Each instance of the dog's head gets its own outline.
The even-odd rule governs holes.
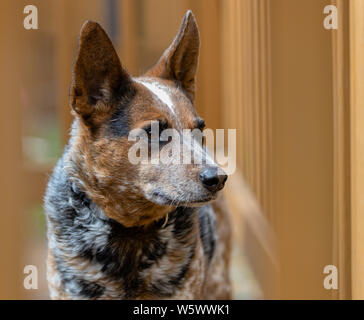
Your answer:
[[[70,94],[70,102],[76,118],[73,128],[69,157],[71,163],[68,167],[71,174],[92,199],[103,209],[108,216],[127,226],[143,225],[160,218],[177,206],[191,206],[203,204],[215,198],[218,191],[223,188],[227,176],[214,162],[208,161],[183,163],[179,162],[181,151],[187,149],[205,159],[206,153],[200,143],[186,143],[187,139],[173,139],[175,133],[182,135],[183,129],[203,129],[205,123],[197,114],[193,103],[195,94],[195,76],[197,68],[200,42],[198,28],[193,14],[188,10],[184,18],[180,29],[176,37],[155,66],[141,77],[132,78],[122,66],[111,42],[102,28],[96,22],[86,22],[81,29],[78,55],[74,64],[73,77]],[[139,137],[139,142],[146,144],[148,157],[158,155],[159,161],[144,161],[137,163],[130,160],[130,151],[137,142],[129,137],[138,130],[147,134]],[[163,139],[163,129],[171,129],[169,139]],[[157,153],[151,151],[153,147],[157,141]]]

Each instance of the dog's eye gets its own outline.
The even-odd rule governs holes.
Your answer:
[[[205,121],[203,119],[199,118],[195,121],[196,128],[202,131],[205,127]]]
[[[168,129],[168,124],[166,120],[157,120],[159,121],[154,120],[151,124],[143,128],[147,134],[149,142],[150,141],[152,140],[152,131],[154,130],[158,130],[158,137],[160,137],[160,136],[163,131],[163,130]]]
[[[160,120],[159,123],[159,128],[160,132],[159,130],[159,134],[160,136],[161,132],[167,129],[168,129],[168,124],[166,120]]]
[[[150,125],[143,128],[143,130],[147,133],[148,137],[151,137],[152,131],[152,126]]]
[[[152,125],[150,125],[145,127],[142,129],[146,132],[149,142],[150,142],[152,138]]]

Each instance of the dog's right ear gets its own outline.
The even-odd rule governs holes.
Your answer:
[[[188,10],[185,15],[182,21],[179,32],[169,47],[165,51],[156,65],[145,74],[148,76],[161,77],[161,78],[177,80],[193,102],[195,94],[195,81],[198,64],[200,41],[198,26],[192,11]]]
[[[73,74],[70,92],[70,103],[75,112],[83,118],[87,122],[91,121],[95,113],[104,112],[112,107],[114,101],[121,97],[129,91],[132,85],[131,77],[122,67],[116,52],[111,41],[105,32],[97,22],[88,21],[84,23],[81,29],[79,41],[79,48],[77,57],[73,67]]]

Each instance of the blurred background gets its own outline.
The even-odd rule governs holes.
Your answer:
[[[196,107],[210,128],[237,129],[237,171],[229,177],[225,192],[232,215],[234,230],[232,275],[235,299],[347,299],[364,297],[364,217],[364,134],[363,130],[364,116],[364,64],[362,60],[364,48],[364,0],[192,0],[46,0],[18,1],[4,0],[0,2],[0,86],[2,100],[0,124],[1,158],[0,199],[2,203],[0,227],[0,299],[48,299],[45,274],[46,252],[45,220],[42,200],[48,177],[68,138],[71,119],[68,97],[72,63],[76,53],[79,31],[85,20],[97,20],[111,37],[123,64],[132,75],[140,75],[155,63],[176,34],[185,11],[191,8],[198,21],[202,43],[198,73]],[[23,28],[24,8],[29,3],[38,8],[38,30],[27,30]],[[327,264],[338,267],[339,285],[337,290],[324,289],[324,268]],[[24,290],[25,265],[34,265],[38,268],[39,286],[38,290]],[[330,31],[324,28],[324,8],[328,5],[336,5],[339,29]]]

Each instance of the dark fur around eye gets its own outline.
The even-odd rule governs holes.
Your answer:
[[[202,131],[205,127],[205,121],[203,119],[199,118],[195,120],[195,124],[196,128]]]
[[[159,122],[159,137],[163,130],[168,129],[169,126],[167,121],[163,119],[159,119],[161,120],[153,120]],[[142,129],[145,130],[150,140],[151,137],[152,125],[152,124],[149,124]]]

